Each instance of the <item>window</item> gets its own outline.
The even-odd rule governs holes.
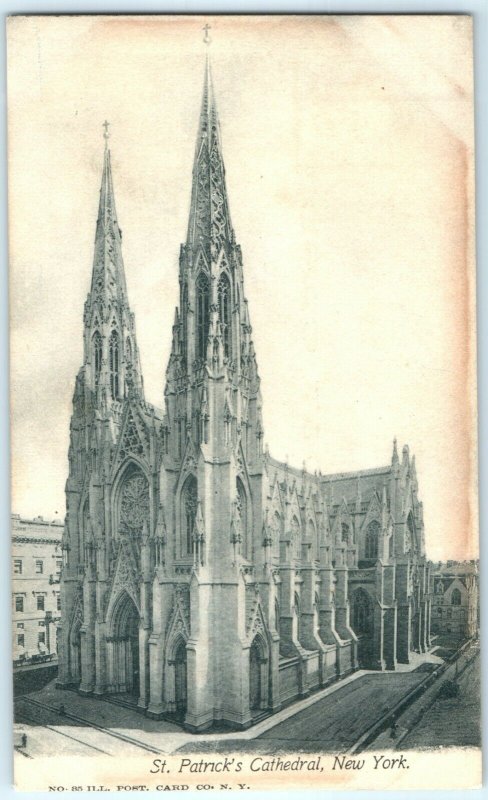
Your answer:
[[[366,532],[365,543],[365,559],[378,559],[378,545],[380,526],[377,521],[372,521],[369,525]]]
[[[24,623],[17,623],[16,627],[18,628],[16,629],[22,629],[23,631],[24,627]]]
[[[437,610],[437,614],[440,616],[442,616],[442,609],[440,606]]]
[[[195,524],[197,507],[197,482],[194,476],[189,476],[186,481],[182,493],[181,523],[182,535],[182,555],[190,555],[193,551],[193,536]]]
[[[341,528],[341,538],[342,542],[347,543],[349,540],[349,527],[346,523],[342,523]]]
[[[456,606],[460,606],[461,604],[461,593],[459,589],[455,588],[454,588],[451,595],[451,605]]]
[[[201,273],[197,281],[196,288],[196,306],[197,352],[196,354],[198,359],[205,361],[209,326],[209,281],[205,274]]]
[[[43,561],[41,560],[36,560],[35,565],[35,570],[36,574],[43,574]]]
[[[356,634],[361,635],[372,635],[374,627],[374,613],[371,599],[365,590],[359,588],[354,592],[352,600],[352,625]]]
[[[16,612],[23,612],[24,610],[24,598],[21,596],[17,596],[15,599],[15,608]]]
[[[118,399],[119,393],[119,338],[116,330],[112,330],[109,342],[109,357],[110,379],[110,388],[112,399]]]
[[[25,639],[24,634],[18,634],[17,637],[17,645],[20,647],[24,647],[24,643]]]
[[[407,519],[407,528],[405,532],[404,550],[406,553],[411,551],[415,538],[415,530],[412,512],[409,512]]]
[[[181,315],[180,315],[182,326],[182,338],[186,343],[187,337],[187,325],[188,303],[188,287],[186,283],[182,286],[181,303]],[[186,353],[186,347],[185,349],[185,355]]]
[[[225,273],[219,280],[217,290],[220,322],[225,356],[229,359],[231,351],[231,309],[230,286],[228,277]]]
[[[22,574],[22,559],[14,559],[13,564],[13,570],[14,574]]]
[[[61,609],[61,598],[59,592],[56,597],[56,606],[58,611],[62,610]]]
[[[102,339],[100,334],[97,330],[93,337],[94,380],[95,387],[97,387],[99,383],[100,374],[101,370],[102,358]]]
[[[56,562],[56,574],[58,574],[58,576],[61,572],[62,566],[62,561],[61,559],[57,559]]]
[[[45,631],[39,631],[38,634],[38,643],[41,644],[45,644],[45,637],[46,639]]]
[[[298,520],[295,515],[292,519],[290,529],[291,527],[291,543],[292,557],[296,559],[300,559],[301,555],[301,544],[300,525]]]
[[[236,512],[239,523],[242,545],[242,552],[245,557],[250,557],[250,555],[247,551],[247,544],[247,499],[243,484],[238,477],[236,480]]]
[[[309,518],[307,525],[307,540],[312,546],[311,553],[312,551],[312,559],[315,560],[318,558],[318,545],[315,527],[313,520]]]
[[[125,394],[126,396],[130,388],[130,386],[133,380],[133,368],[132,347],[131,340],[127,337],[125,345],[125,357],[126,373]]]
[[[447,616],[448,618],[452,618],[452,611],[453,610],[449,609],[447,611]]]
[[[44,610],[45,604],[45,600],[44,595],[37,595],[37,600],[36,598],[37,606],[37,610]]]

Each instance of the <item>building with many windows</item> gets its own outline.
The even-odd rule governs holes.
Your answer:
[[[33,519],[25,519],[14,513],[11,518],[12,550],[12,570],[13,658],[15,663],[28,663],[57,652],[57,625],[61,615],[60,592],[60,577],[62,562],[62,544],[63,524],[56,520],[50,522],[45,520],[40,516]]]
[[[479,570],[477,561],[459,562],[450,561],[446,563],[439,563],[433,569],[433,577],[434,585],[431,630],[432,634],[446,634],[461,638],[469,638],[477,636],[479,627]]]
[[[122,255],[122,237],[116,212],[110,155],[106,140],[90,290],[84,308],[84,360],[76,379],[70,433],[66,523],[63,540],[62,611],[59,681],[62,686],[76,685],[84,694],[118,693],[153,718],[179,714],[188,730],[199,731],[217,722],[243,729],[265,714],[362,666],[390,670],[429,646],[431,586],[425,555],[423,509],[419,499],[415,460],[405,446],[400,456],[395,442],[385,466],[334,475],[313,474],[273,459],[263,446],[262,395],[244,280],[243,256],[231,222],[215,96],[207,62],[194,161],[189,222],[179,261],[179,304],[175,312],[162,409],[145,401],[134,316],[129,305]]]

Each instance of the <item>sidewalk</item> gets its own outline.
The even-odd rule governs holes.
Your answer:
[[[38,692],[25,696],[26,701],[31,698],[56,710],[63,704],[67,717],[58,717],[56,727],[60,730],[65,726],[71,726],[77,723],[69,717],[70,713],[90,724],[119,733],[141,743],[155,748],[164,753],[171,753],[185,747],[198,748],[201,743],[251,742],[259,737],[273,738],[272,731],[280,725],[280,737],[286,728],[291,732],[284,737],[290,741],[289,747],[293,747],[293,731],[296,727],[297,741],[308,740],[308,715],[300,713],[309,709],[317,727],[319,721],[328,720],[333,708],[336,726],[340,726],[343,715],[342,707],[349,707],[348,694],[343,691],[350,683],[361,687],[360,693],[365,699],[355,715],[359,718],[367,717],[370,706],[372,715],[379,706],[377,698],[377,684],[384,684],[383,705],[389,694],[402,692],[405,684],[405,693],[410,689],[417,676],[413,671],[422,663],[439,661],[433,655],[424,654],[396,672],[379,673],[374,671],[359,670],[336,683],[290,705],[245,731],[213,732],[208,731],[198,735],[191,734],[175,723],[164,720],[152,720],[134,710],[114,704],[104,699],[81,696],[73,691],[56,688],[54,681]],[[334,697],[339,691],[338,699],[334,703]],[[296,725],[293,719],[300,715]],[[290,719],[290,725],[282,727]],[[418,680],[425,676],[418,674]],[[313,709],[318,703],[320,708]],[[324,702],[330,697],[332,701]]]

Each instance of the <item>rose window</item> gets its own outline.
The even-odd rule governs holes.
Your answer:
[[[133,533],[141,533],[145,522],[149,520],[149,489],[147,479],[140,473],[136,473],[131,475],[123,484],[121,496],[120,515],[121,528],[124,532]]]

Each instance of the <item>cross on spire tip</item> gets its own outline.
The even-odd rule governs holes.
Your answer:
[[[103,126],[104,130],[103,136],[105,141],[105,149],[108,149],[108,140],[110,137],[109,128],[110,124],[106,119],[102,125]]]
[[[211,38],[209,34],[211,27],[207,22],[204,27],[202,29],[204,32],[204,36],[203,41],[207,46],[208,47],[209,46],[211,42]]]

